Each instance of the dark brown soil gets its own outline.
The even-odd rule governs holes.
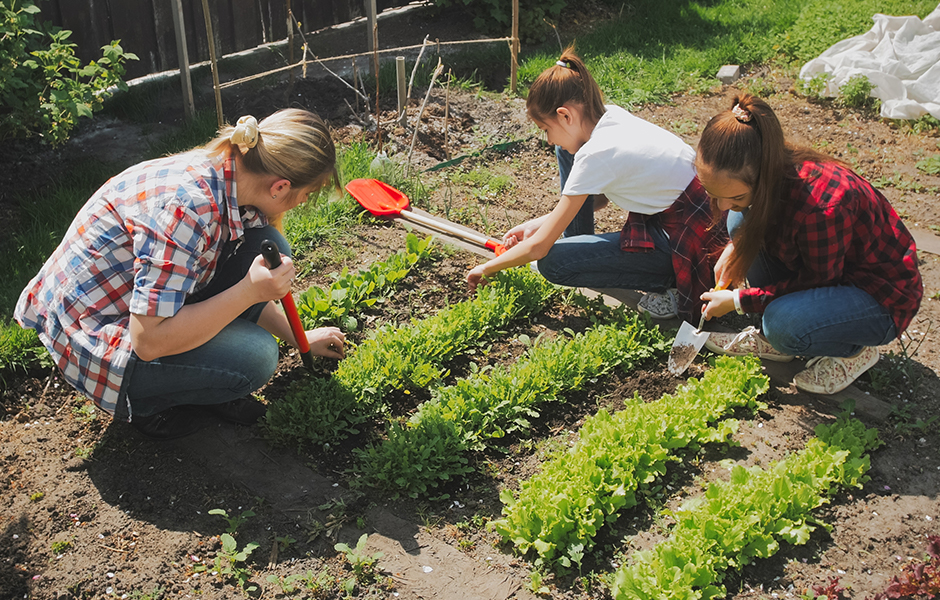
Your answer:
[[[602,407],[617,411],[636,393],[649,400],[673,391],[682,380],[668,374],[665,359],[629,373],[617,372],[544,408],[528,433],[473,457],[474,474],[444,490],[447,498],[393,501],[378,493],[351,489],[350,449],[365,445],[376,428],[333,448],[293,450],[270,446],[258,430],[210,422],[200,435],[158,444],[97,412],[53,372],[40,370],[10,382],[3,394],[0,424],[0,598],[232,598],[246,594],[197,567],[212,563],[228,523],[208,511],[221,507],[231,516],[253,511],[236,533],[240,549],[253,540],[261,545],[245,562],[257,597],[340,598],[353,571],[335,541],[354,546],[361,533],[368,533],[368,554],[380,552],[377,577],[356,583],[354,595],[367,598],[533,598],[532,564],[501,546],[485,524],[500,515],[499,492],[536,472],[545,457],[572,442],[583,419]],[[676,132],[693,145],[706,121],[743,89],[774,89],[768,98],[794,142],[808,144],[848,161],[879,186],[918,236],[926,293],[921,311],[905,338],[883,349],[882,361],[856,385],[892,407],[888,418],[860,410],[856,416],[879,430],[885,445],[872,454],[871,480],[862,489],[840,492],[817,516],[832,529],[818,528],[806,546],[785,546],[773,557],[729,574],[725,582],[731,598],[801,598],[837,577],[848,598],[868,598],[883,590],[902,565],[924,558],[926,536],[938,533],[940,478],[937,415],[940,410],[940,345],[935,327],[940,313],[936,231],[940,178],[919,172],[915,163],[937,153],[937,132],[918,133],[868,114],[812,103],[791,94],[788,73],[765,70],[706,95],[676,96],[670,105],[643,107],[636,114]],[[434,91],[422,120],[411,164],[422,169],[502,141],[521,140],[509,150],[485,152],[453,167],[424,175],[430,199],[419,208],[496,237],[513,225],[552,208],[559,187],[553,154],[525,119],[522,99],[450,89],[445,132],[443,89]],[[765,465],[803,447],[816,425],[841,411],[836,400],[801,393],[777,381],[765,398],[769,408],[743,420],[734,448],[710,447],[670,471],[666,480],[676,497],[689,497],[730,458],[747,465]],[[633,549],[648,547],[663,534],[657,506],[627,511],[603,533],[580,576],[544,576],[552,598],[608,598],[602,578]],[[466,297],[465,272],[485,257],[456,249],[413,273],[397,297],[365,315],[366,328],[427,316]],[[297,288],[328,283],[326,274],[348,265],[353,270],[401,249],[406,228],[366,219],[345,240],[353,255],[346,265],[319,265]],[[374,139],[343,101],[343,85],[321,80],[296,83],[292,102],[316,109],[330,119],[341,142]],[[490,363],[511,362],[522,350],[516,338],[583,329],[590,323],[575,309],[560,304],[509,332],[488,354]],[[298,357],[286,352],[277,377],[259,393],[268,403],[276,403],[291,380],[326,375],[335,367],[324,359],[311,375],[303,371]],[[394,128],[391,110],[382,116],[384,146],[394,160],[406,160],[418,108],[413,106],[408,128]],[[285,94],[275,87],[239,100],[243,112],[278,109]],[[286,592],[277,581],[309,573],[322,576],[320,588]],[[609,209],[599,214],[599,230],[619,230],[624,215]],[[75,156],[102,126],[86,128],[71,151]],[[403,415],[422,399],[401,397],[393,405]],[[478,183],[502,176],[509,180],[494,193]],[[470,367],[468,359],[452,364],[452,378],[465,374]],[[705,362],[699,357],[684,376],[701,376]],[[33,173],[40,169],[40,157],[24,157]],[[491,174],[471,184],[466,173]],[[728,318],[724,325],[739,328],[746,323]]]

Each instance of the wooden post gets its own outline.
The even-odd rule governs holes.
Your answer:
[[[215,42],[210,11],[209,12],[208,0],[202,0],[202,3],[206,26],[207,35],[211,64],[211,70],[213,78],[213,84],[215,95],[218,124],[219,129],[224,125],[224,118],[221,99],[221,92],[219,86],[218,66],[217,62]]]
[[[172,13],[180,72],[183,100],[184,116],[187,121],[192,120],[195,114],[190,68],[181,0],[173,0]]]
[[[512,29],[511,52],[511,74],[510,89],[512,93],[516,93],[517,87],[518,55],[520,47],[519,36],[519,0],[513,0],[512,5]]]
[[[404,127],[407,123],[406,112],[406,89],[405,66],[405,56],[397,56],[396,61],[397,89],[398,95],[398,108],[399,114],[398,121],[400,125]]]
[[[367,17],[367,48],[370,53],[377,52],[377,9],[376,0],[364,0],[365,4],[365,10]],[[373,74],[377,78],[378,76],[377,65]]]

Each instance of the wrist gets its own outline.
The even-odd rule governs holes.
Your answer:
[[[742,308],[740,298],[740,289],[735,289],[733,293],[733,297],[734,307],[737,314],[741,315],[745,314]]]

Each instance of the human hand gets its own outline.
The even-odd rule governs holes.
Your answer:
[[[706,320],[723,316],[731,311],[735,310],[734,301],[734,291],[730,290],[712,290],[702,294],[700,298],[707,303],[704,310]]]
[[[323,327],[305,332],[311,351],[314,355],[337,359],[341,359],[345,357],[345,336],[341,330],[335,327]]]
[[[544,216],[526,222],[516,226],[509,230],[503,237],[503,245],[509,248],[530,237],[536,233],[544,220]]]
[[[467,281],[469,290],[471,293],[475,292],[478,286],[486,286],[489,282],[483,270],[484,265],[478,265],[469,272],[467,276]]]
[[[243,280],[247,282],[248,286],[255,298],[254,303],[265,302],[282,298],[290,292],[292,282],[295,275],[295,269],[290,257],[282,256],[282,264],[274,269],[268,269],[263,256],[259,254],[253,261],[246,276]]]

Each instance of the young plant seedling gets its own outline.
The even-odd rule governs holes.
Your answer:
[[[365,551],[365,547],[367,543],[368,535],[364,533],[359,539],[355,548],[351,548],[346,543],[338,543],[333,547],[339,552],[343,552],[345,557],[352,567],[355,575],[355,579],[361,584],[369,582],[375,579],[375,566],[378,560],[384,556],[384,552],[378,552],[370,556]]]
[[[228,526],[226,530],[227,534],[235,535],[239,527],[246,522],[248,518],[255,516],[254,512],[250,510],[243,511],[239,516],[231,516],[223,509],[213,509],[207,512],[212,515],[217,515],[221,517],[226,521]]]

